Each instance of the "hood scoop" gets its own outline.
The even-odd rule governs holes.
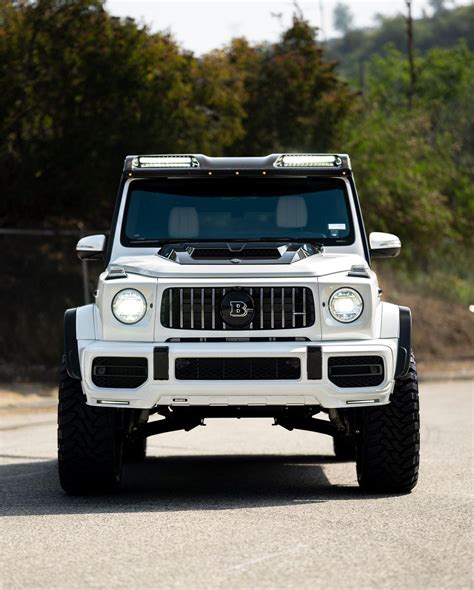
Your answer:
[[[175,244],[167,244],[160,249],[157,254],[162,257],[182,265],[213,264],[227,265],[240,264],[290,264],[321,252],[322,248],[312,244],[296,242],[285,243],[271,242],[249,242],[235,243],[215,242],[203,243],[199,242],[185,244],[181,243]]]

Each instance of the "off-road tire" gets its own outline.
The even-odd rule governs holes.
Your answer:
[[[63,489],[70,495],[94,494],[117,491],[120,485],[122,466],[123,433],[121,411],[113,408],[97,408],[86,405],[80,381],[69,376],[63,359],[60,373],[58,415],[58,463],[60,483]]]
[[[366,491],[384,493],[409,493],[417,484],[419,464],[419,399],[417,375],[415,359],[412,352],[407,375],[397,380],[389,404],[379,407],[364,408],[358,411],[358,433],[356,439],[356,452],[357,476],[360,487]]]
[[[355,461],[356,457],[355,442],[354,438],[352,436],[348,436],[344,434],[336,434],[333,438],[333,447],[335,456],[337,460],[344,461]]]
[[[124,442],[123,455],[123,459],[124,463],[139,463],[145,460],[146,456],[147,443],[147,439],[146,438],[142,439],[137,439],[127,440]]]

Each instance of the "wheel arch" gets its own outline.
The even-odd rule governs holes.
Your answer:
[[[66,309],[64,317],[64,349],[66,369],[69,377],[80,380],[82,379],[80,363],[78,340],[95,340],[96,336],[94,316],[94,303],[76,308]]]
[[[64,319],[64,351],[66,368],[68,375],[72,378],[80,380],[81,378],[81,373],[77,341],[77,329],[76,324],[77,308],[73,308],[65,310]]]
[[[399,306],[399,334],[397,360],[395,374],[395,378],[401,378],[407,375],[410,365],[410,358],[412,346],[412,316],[410,308],[401,306]]]

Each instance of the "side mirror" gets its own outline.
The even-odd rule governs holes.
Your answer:
[[[401,244],[400,240],[396,235],[380,232],[372,232],[369,237],[370,249],[370,253],[373,258],[391,258],[399,255],[401,248]]]
[[[81,260],[96,260],[103,259],[106,238],[105,235],[94,235],[81,238],[78,242],[76,248],[77,257]]]

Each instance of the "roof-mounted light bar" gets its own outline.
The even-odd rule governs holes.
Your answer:
[[[276,167],[339,167],[342,165],[342,161],[340,157],[335,155],[325,155],[303,154],[282,154],[275,160],[274,165]]]
[[[199,162],[194,156],[188,155],[162,155],[158,156],[138,156],[132,159],[132,166],[135,168],[196,168],[200,166]]]

